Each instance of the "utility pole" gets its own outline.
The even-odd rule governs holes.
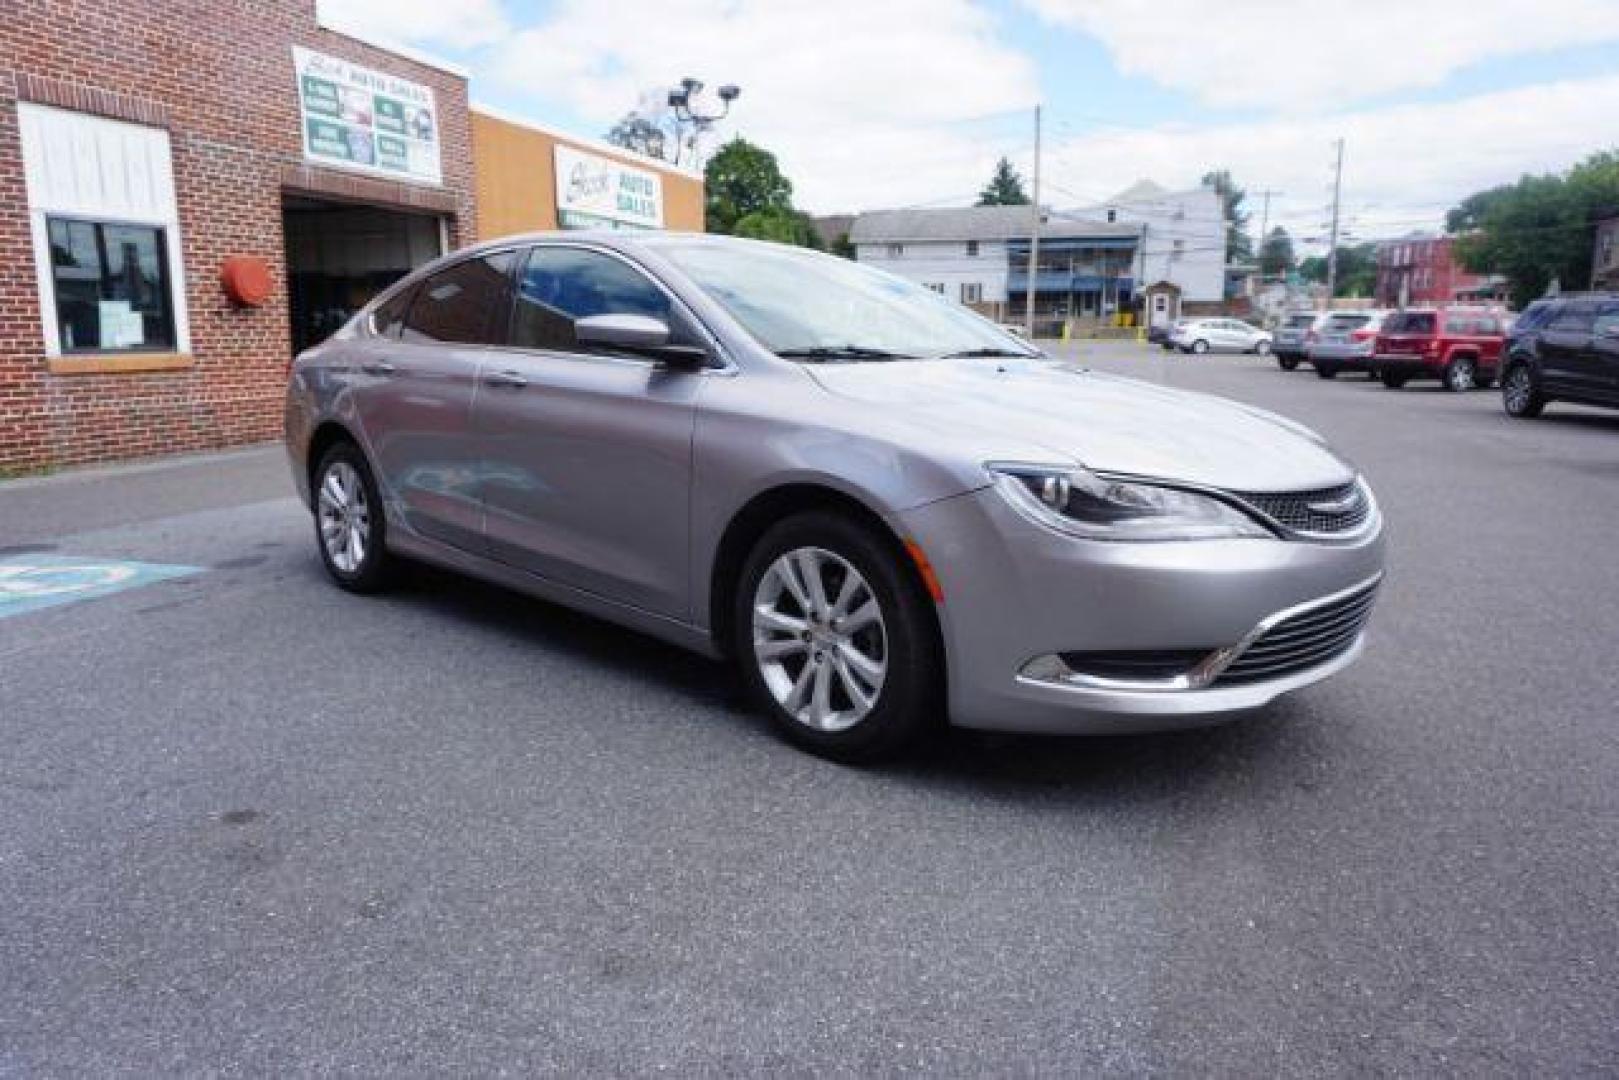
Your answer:
[[[1034,337],[1035,296],[1037,291],[1039,246],[1041,225],[1041,192],[1040,188],[1041,170],[1041,105],[1036,105],[1034,111],[1034,158],[1032,188],[1032,216],[1028,274],[1026,280],[1025,333],[1031,341]]]
[[[1261,225],[1259,236],[1260,241],[1257,253],[1261,268],[1260,276],[1262,281],[1264,277],[1263,270],[1264,247],[1268,238],[1268,220],[1271,200],[1273,196],[1281,196],[1282,192],[1267,189],[1258,193],[1263,198]]]
[[[1337,274],[1337,261],[1340,220],[1342,167],[1343,163],[1344,140],[1341,136],[1336,142],[1336,156],[1327,269],[1327,301],[1329,309],[1335,293]]]

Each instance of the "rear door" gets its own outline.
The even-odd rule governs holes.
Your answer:
[[[478,495],[478,460],[469,427],[479,368],[495,317],[507,307],[510,253],[470,257],[432,275],[415,287],[397,325],[378,326],[380,333],[365,343],[359,371],[354,375],[353,400],[359,425],[390,510],[389,518],[423,536],[471,551],[481,546],[482,510]]]

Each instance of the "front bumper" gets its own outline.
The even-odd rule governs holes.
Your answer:
[[[941,621],[946,643],[951,722],[963,727],[1022,732],[1090,734],[1129,733],[1201,726],[1258,708],[1282,694],[1326,678],[1355,661],[1361,642],[1309,669],[1270,680],[1181,690],[1081,686],[1021,675],[1032,660],[1053,654],[1128,651],[1208,650],[1234,646],[1279,612],[1363,585],[1381,573],[1383,560],[1381,529],[1358,541],[1345,544],[1256,539],[1150,543],[1087,542],[1040,527],[1022,518],[991,488],[923,506],[902,516],[904,526],[926,553],[942,587]]]

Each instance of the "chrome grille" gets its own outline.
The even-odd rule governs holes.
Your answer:
[[[1357,481],[1335,487],[1301,492],[1269,493],[1230,492],[1233,496],[1290,531],[1301,535],[1325,537],[1353,533],[1367,522],[1373,506],[1364,487]]]
[[[1375,601],[1378,583],[1372,582],[1360,588],[1288,616],[1269,627],[1243,650],[1214,680],[1214,685],[1232,685],[1270,680],[1307,670],[1334,659],[1351,648],[1363,629]]]

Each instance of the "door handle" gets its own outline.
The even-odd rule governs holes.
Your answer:
[[[394,374],[396,370],[395,365],[384,360],[362,362],[361,368],[365,373],[380,376],[386,376]]]
[[[484,381],[489,385],[516,389],[528,386],[528,380],[518,372],[511,370],[503,371],[489,372],[484,377]]]

